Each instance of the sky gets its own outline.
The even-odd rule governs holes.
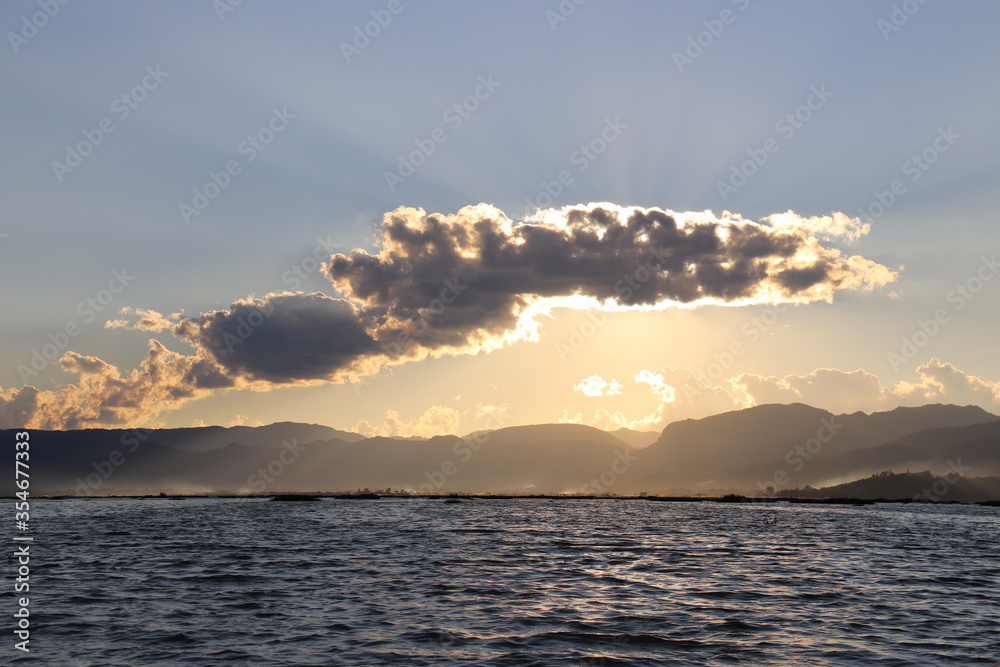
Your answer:
[[[0,213],[0,426],[48,429],[311,422],[372,435],[424,436],[508,425],[572,421],[610,429],[657,430],[670,422],[769,402],[801,402],[840,413],[934,403],[974,404],[1000,413],[998,155],[998,6],[991,2],[673,2],[307,2],[213,1],[67,3],[13,0],[3,3]]]

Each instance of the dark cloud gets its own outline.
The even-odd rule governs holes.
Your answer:
[[[810,267],[787,269],[782,271],[778,274],[777,278],[780,284],[788,290],[796,292],[809,288],[824,281],[829,279],[829,265],[825,262],[818,262]]]
[[[857,235],[861,223],[844,223],[844,216],[795,220],[794,213],[781,214],[781,224],[772,226],[731,215],[718,219],[708,214],[679,214],[657,209],[633,209],[596,205],[544,212],[526,224],[515,225],[494,207],[479,205],[450,216],[424,214],[423,210],[402,208],[386,216],[382,229],[381,250],[374,255],[362,250],[333,256],[326,268],[333,283],[351,301],[359,302],[366,312],[378,313],[383,328],[373,334],[382,341],[405,332],[416,342],[430,346],[453,345],[469,334],[496,334],[510,330],[527,305],[540,299],[578,295],[621,306],[662,306],[674,302],[829,299],[846,276],[850,287],[885,283],[894,277],[890,271],[866,260],[853,264],[838,251],[817,241],[817,231],[829,237]],[[442,313],[432,313],[448,284],[462,287]]]
[[[195,318],[184,319],[174,328],[176,333],[202,350],[229,375],[278,383],[327,378],[348,367],[358,358],[374,352],[377,346],[366,330],[354,305],[346,301],[315,294],[282,294],[236,302],[227,310],[212,311]],[[208,375],[203,381],[218,381]]]
[[[332,256],[323,268],[342,299],[319,294],[283,293],[236,301],[228,308],[193,317],[127,308],[107,327],[171,332],[196,347],[195,355],[176,355],[154,340],[140,368],[124,374],[102,360],[69,352],[61,360],[64,369],[79,376],[79,382],[57,391],[39,391],[29,386],[0,392],[0,420],[56,428],[143,423],[149,416],[220,389],[344,380],[378,372],[379,367],[435,355],[473,353],[532,336],[537,314],[552,306],[661,309],[683,304],[829,301],[841,289],[870,289],[894,280],[897,274],[860,256],[846,256],[832,241],[856,242],[869,227],[840,213],[807,219],[788,211],[754,222],[733,214],[685,213],[602,204],[541,211],[523,223],[515,223],[494,207],[482,203],[451,215],[427,214],[421,209],[402,208],[385,215],[376,253],[359,250]]]
[[[377,254],[361,250],[333,255],[323,268],[344,299],[317,294],[277,294],[233,303],[229,310],[212,311],[196,318],[182,318],[172,331],[200,348],[204,356],[233,378],[252,382],[291,383],[329,380],[368,373],[380,366],[433,355],[474,352],[516,337],[533,314],[530,306],[557,298],[586,298],[591,306],[663,308],[673,304],[829,299],[837,288],[872,287],[895,277],[887,269],[858,257],[844,258],[840,250],[820,243],[817,237],[851,237],[861,223],[840,217],[802,219],[790,212],[780,215],[780,225],[749,221],[729,213],[720,219],[707,212],[678,214],[664,210],[595,205],[543,212],[519,225],[491,206],[479,204],[452,215],[429,214],[419,209],[401,208],[384,216]],[[167,321],[143,311],[143,322]]]

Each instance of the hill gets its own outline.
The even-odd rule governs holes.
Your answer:
[[[259,427],[133,430],[31,431],[32,490],[36,494],[104,495],[109,493],[315,491],[398,488],[427,492],[475,491],[486,492],[578,492],[613,467],[630,447],[615,437],[596,428],[574,424],[511,427],[461,438],[449,435],[420,440],[357,437],[305,440],[310,434],[344,433],[323,427],[288,423]],[[12,460],[0,463],[8,479],[13,479]],[[0,435],[13,443],[13,431],[4,431]]]
[[[638,449],[642,449],[654,443],[659,437],[661,433],[654,431],[639,431],[627,428],[621,428],[610,432],[613,436],[632,447]]]
[[[904,468],[913,453],[905,449],[885,450],[879,455],[872,453],[873,448],[928,429],[928,425],[941,431],[930,438],[923,451],[930,457],[922,459],[937,469],[947,464],[947,456],[941,458],[953,438],[964,437],[946,429],[998,422],[1000,418],[974,406],[931,405],[915,408],[902,408],[882,413],[838,415],[802,404],[772,404],[753,407],[696,420],[688,420],[668,424],[657,441],[639,453],[641,470],[632,481],[651,491],[667,488],[689,492],[731,489],[762,490],[768,486],[779,488],[821,483],[851,474],[867,474],[891,467]],[[983,462],[1000,460],[1000,442],[995,437],[980,446]],[[848,458],[860,449],[870,452]],[[936,438],[939,446],[928,444]],[[984,432],[993,433],[987,425]]]
[[[928,471],[916,473],[890,473],[886,472],[843,484],[816,489],[810,487],[782,491],[777,495],[784,497],[884,499],[923,502],[983,502],[1000,500],[1000,477],[963,477],[954,471],[942,476],[937,476]]]
[[[544,424],[475,432],[466,436],[442,435],[424,439],[370,438],[322,426],[287,422],[258,427],[55,431],[31,431],[32,491],[36,494],[80,494],[190,492],[338,491],[393,488],[424,492],[535,493],[757,493],[840,484],[874,473],[912,469],[944,474],[951,462],[962,465],[966,476],[1000,475],[1000,419],[978,408],[935,405],[870,414],[837,415],[802,404],[766,405],[668,425],[651,445],[638,448],[651,435],[622,429],[613,434],[580,424]],[[9,494],[13,491],[13,457],[0,461]],[[3,431],[0,436],[13,443],[13,431]]]

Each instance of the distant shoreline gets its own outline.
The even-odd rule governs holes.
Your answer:
[[[836,498],[818,498],[750,497],[733,495],[717,496],[595,495],[544,494],[391,494],[297,493],[249,494],[222,494],[153,494],[89,496],[61,495],[35,496],[35,499],[56,500],[82,499],[89,500],[110,500],[125,499],[148,500],[225,499],[288,500],[339,500],[426,499],[446,501],[503,500],[513,499],[522,500],[606,500],[610,501],[635,500],[658,502],[688,502],[792,504],[859,505],[891,504],[1000,506],[999,500],[972,502],[915,500],[911,498],[888,499]],[[2,496],[9,499],[14,496]]]

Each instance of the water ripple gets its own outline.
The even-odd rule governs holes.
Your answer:
[[[317,503],[274,503],[253,499],[191,499],[182,504],[164,500],[37,500],[39,532],[32,546],[33,653],[25,659],[40,665],[546,665],[902,665],[991,664],[1000,657],[999,509],[986,507],[889,505],[863,507],[525,499],[466,501],[460,509],[432,500],[324,501]]]

